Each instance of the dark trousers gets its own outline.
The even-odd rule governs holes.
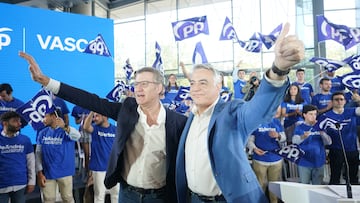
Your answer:
[[[143,192],[135,191],[133,187],[123,183],[121,183],[121,188],[119,192],[119,203],[169,203],[166,199],[166,195],[164,190],[160,192]]]
[[[332,185],[340,184],[341,171],[343,166],[345,163],[345,161],[342,150],[332,149],[330,149],[329,154],[331,175],[330,176],[330,180],[329,184]],[[353,184],[358,184],[358,178],[359,158],[359,152],[357,151],[354,151],[350,152],[346,152],[346,154],[349,166],[349,173],[350,183]]]
[[[190,201],[191,199],[190,203],[226,203],[226,200],[222,197],[224,196],[220,196],[223,198],[218,198],[214,199],[210,198],[203,198],[203,196],[200,196],[192,192],[189,193],[191,194]]]
[[[25,203],[25,191],[26,187],[24,187],[24,188],[14,192],[4,193],[0,193],[0,202],[3,203],[3,202],[5,203],[9,202],[9,198],[11,201],[11,203]]]

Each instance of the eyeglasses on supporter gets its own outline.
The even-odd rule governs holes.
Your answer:
[[[346,99],[342,98],[334,98],[333,100],[338,101],[342,101]]]
[[[133,86],[136,87],[138,87],[145,88],[149,86],[149,84],[159,84],[159,82],[145,81],[141,81],[139,82],[134,82]]]

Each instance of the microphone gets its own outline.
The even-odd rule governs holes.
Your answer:
[[[343,142],[342,135],[340,129],[340,125],[341,127],[340,123],[335,123],[335,126],[338,132],[340,141],[341,143],[342,151],[344,156],[346,168],[346,184],[347,196],[348,198],[352,198],[352,190],[350,182],[349,173],[349,166],[346,153],[345,150],[344,144]]]

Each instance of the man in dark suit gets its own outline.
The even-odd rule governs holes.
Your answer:
[[[96,95],[60,82],[50,78],[44,75],[33,57],[20,51],[20,56],[27,60],[30,65],[30,70],[32,78],[54,93],[59,97],[70,102],[108,117],[117,120],[117,128],[116,137],[112,148],[104,183],[107,188],[111,188],[119,182],[121,187],[119,195],[119,202],[141,202],[145,203],[162,202],[167,202],[171,203],[176,202],[175,179],[175,163],[178,144],[180,136],[186,121],[186,117],[166,109],[161,105],[160,98],[163,92],[163,78],[158,71],[153,68],[143,68],[137,71],[134,84],[135,90],[135,98],[126,98],[123,103],[116,103],[100,98]]]

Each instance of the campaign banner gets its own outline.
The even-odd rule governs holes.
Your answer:
[[[94,41],[95,37],[101,35],[107,46],[109,53],[114,53],[114,36],[113,21],[109,19],[100,18],[89,16],[54,11],[36,8],[0,3],[0,83],[10,83],[14,90],[12,95],[24,102],[29,101],[38,91],[41,85],[31,80],[27,62],[18,56],[19,51],[24,51],[34,56],[34,57],[44,73],[50,77],[66,83],[97,94],[102,97],[106,96],[108,90],[114,86],[114,62],[112,57],[106,57],[95,54],[84,53],[90,42]],[[28,126],[21,130],[22,133],[29,136],[34,143],[36,132]],[[68,107],[71,111],[73,104],[67,103]],[[71,117],[69,121],[74,121]]]

